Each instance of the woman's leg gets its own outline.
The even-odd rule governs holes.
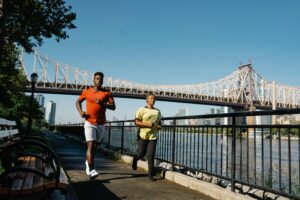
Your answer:
[[[137,154],[134,156],[132,164],[132,169],[135,170],[137,169],[137,161],[145,156],[146,154],[148,143],[148,141],[147,140],[139,139],[138,142],[138,147]]]
[[[151,179],[153,179],[154,165],[154,160],[156,149],[157,140],[149,140],[149,142],[147,150],[148,166],[148,177]]]

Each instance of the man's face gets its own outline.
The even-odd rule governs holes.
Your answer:
[[[94,81],[93,79],[94,85],[94,86],[99,87],[101,87],[103,83],[103,77],[99,75],[95,75],[97,76],[94,76]]]

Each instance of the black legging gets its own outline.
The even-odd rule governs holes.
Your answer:
[[[151,176],[153,175],[154,162],[155,152],[156,148],[157,140],[147,140],[139,139],[138,142],[138,150],[137,154],[134,159],[138,160],[144,157],[146,154],[147,152],[148,166],[148,175]]]

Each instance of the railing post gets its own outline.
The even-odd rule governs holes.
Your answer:
[[[108,137],[108,141],[107,144],[109,150],[110,147],[111,133],[111,124],[112,124],[110,121],[109,126]]]
[[[171,168],[171,171],[174,171],[175,155],[175,146],[176,142],[175,141],[176,127],[175,128],[176,124],[176,120],[174,118],[173,123],[173,127],[172,142],[172,161],[171,166],[172,164]]]
[[[124,146],[124,126],[125,122],[123,120],[122,124],[122,128],[121,137],[121,154],[123,154]]]
[[[234,192],[235,190],[235,179],[236,163],[236,116],[233,116],[232,119],[232,158],[231,163],[232,161],[231,165],[232,163],[231,169],[232,167],[231,172],[232,172],[231,179],[231,191]]]

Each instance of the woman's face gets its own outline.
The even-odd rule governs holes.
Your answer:
[[[147,98],[147,104],[152,105],[152,107],[155,103],[155,96],[151,95],[150,94]]]

